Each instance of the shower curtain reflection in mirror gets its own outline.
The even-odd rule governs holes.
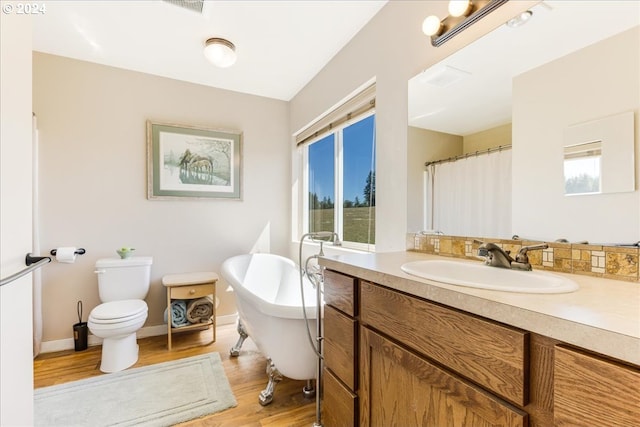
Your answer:
[[[427,228],[440,231],[447,235],[478,237],[495,237],[510,238],[512,233],[511,226],[511,151],[508,147],[497,150],[465,156],[456,160],[436,163],[427,166],[426,198],[427,202]]]

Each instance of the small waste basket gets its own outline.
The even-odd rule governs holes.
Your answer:
[[[79,322],[73,325],[74,341],[74,345],[75,351],[79,351],[86,350],[88,346],[88,326],[87,322],[82,322],[82,301],[78,301],[77,306],[78,318]]]

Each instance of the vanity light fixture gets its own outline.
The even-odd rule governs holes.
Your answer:
[[[437,47],[502,5],[509,0],[450,0],[448,10],[450,15],[441,20],[435,15],[428,16],[423,22],[422,27],[424,34],[430,37],[432,45]]]
[[[213,64],[219,67],[224,68],[230,67],[232,65],[236,62],[237,57],[234,44],[227,40],[222,38],[210,38],[205,41],[204,53],[205,57]]]

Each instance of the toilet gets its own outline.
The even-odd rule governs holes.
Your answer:
[[[145,301],[150,285],[150,273],[152,262],[152,257],[131,257],[126,259],[114,258],[98,259],[95,266],[98,282],[99,298],[102,303],[93,309],[88,318],[88,327],[92,334],[103,339],[100,371],[107,373],[122,371],[135,364],[138,359],[138,348],[136,332],[144,325],[148,314],[148,308]]]

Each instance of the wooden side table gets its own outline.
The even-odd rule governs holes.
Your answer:
[[[213,333],[213,342],[216,342],[216,283],[218,279],[218,274],[211,272],[196,272],[194,273],[189,273],[165,275],[162,279],[162,284],[167,288],[167,301],[168,349],[172,350],[172,333],[193,330],[211,326]],[[172,299],[195,299],[203,297],[211,294],[213,298],[213,306],[212,319],[207,322],[190,324],[177,328],[172,328],[172,314],[171,305]]]

